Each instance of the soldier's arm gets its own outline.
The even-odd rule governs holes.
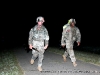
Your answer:
[[[77,41],[76,39],[77,43],[79,42],[80,44],[81,40],[81,34],[79,29],[77,27],[76,32]]]
[[[33,30],[32,28],[29,32],[28,44],[31,45],[32,45],[32,40],[33,34]]]
[[[61,41],[61,45],[65,45],[66,43],[65,42],[65,38],[66,28],[63,28],[62,36]]]
[[[45,46],[48,46],[49,42],[49,35],[47,29],[45,27],[45,33],[44,31],[45,37]]]

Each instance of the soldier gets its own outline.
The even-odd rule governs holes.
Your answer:
[[[77,43],[79,47],[81,39],[81,34],[78,28],[78,27],[75,26],[76,22],[75,19],[70,19],[68,23],[69,24],[64,25],[63,28],[62,36],[61,43],[61,44],[63,48],[66,44],[66,51],[64,52],[63,57],[64,61],[66,61],[66,57],[68,56],[68,53],[70,57],[74,67],[76,67],[77,66],[76,61],[76,60],[73,49],[73,45],[76,40]]]
[[[32,55],[33,53],[30,63],[33,64],[35,59],[38,57],[38,68],[36,68],[40,71],[42,71],[42,61],[44,57],[44,53],[46,48],[47,50],[49,39],[49,35],[47,30],[43,24],[44,22],[44,18],[40,16],[41,17],[37,17],[36,22],[39,23],[32,28],[31,29],[29,33],[29,48],[32,49]],[[34,49],[32,48],[35,48],[39,51],[37,51]]]

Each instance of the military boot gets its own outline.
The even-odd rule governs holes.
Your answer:
[[[64,55],[62,55],[64,61],[66,62],[66,56]]]
[[[32,58],[30,62],[32,64],[34,64],[34,60]]]
[[[40,71],[42,71],[42,67],[38,66],[37,70],[38,69]]]
[[[73,62],[73,66],[76,67],[77,66],[76,62]]]

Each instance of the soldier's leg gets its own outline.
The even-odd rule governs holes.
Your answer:
[[[67,47],[64,53],[64,56],[67,57],[68,55],[68,49]]]
[[[30,63],[33,64],[35,59],[38,57],[38,52],[34,50],[32,50],[32,55],[33,53]]]
[[[33,49],[32,50],[32,57],[30,63],[33,64],[35,59],[37,58],[38,54],[38,52]],[[33,41],[33,47],[36,48],[37,48],[37,46],[38,42],[34,40]]]
[[[38,64],[38,70],[41,71],[42,71],[42,67],[41,69],[42,65],[42,63],[44,56],[44,51],[43,51],[39,52],[39,54],[38,59],[39,57]]]
[[[69,51],[69,54],[74,67],[76,67],[77,66],[76,61],[76,59],[74,53],[73,47],[71,47]]]
[[[38,57],[38,70],[41,71],[42,71],[42,63],[44,56],[44,42],[41,41],[41,43],[39,40],[38,45],[39,54]]]
[[[68,56],[67,47],[63,55],[63,60],[66,61],[66,57]]]
[[[32,59],[34,59],[35,60],[38,56],[38,52],[34,50],[33,49],[32,54],[33,54]]]
[[[68,56],[68,51],[70,47],[70,43],[68,42],[66,42],[66,49],[68,49],[64,52],[63,56],[63,60],[66,61],[66,57]]]

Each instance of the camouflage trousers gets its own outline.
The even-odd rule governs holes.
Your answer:
[[[32,58],[34,61],[38,56],[38,66],[42,66],[42,62],[44,57],[44,42],[42,41],[33,41],[33,46],[35,49],[36,47],[38,51],[39,49],[39,52],[34,50],[33,48],[32,50],[32,55],[33,53]]]
[[[66,43],[66,51],[64,52],[64,56],[66,56],[66,58],[69,54],[70,57],[72,62],[75,62],[76,60],[74,53],[73,46],[74,45],[70,43]]]

